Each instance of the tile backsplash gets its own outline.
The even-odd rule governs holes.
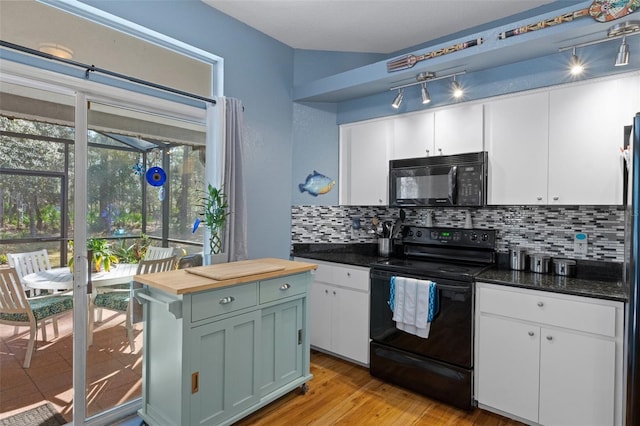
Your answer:
[[[523,246],[534,252],[579,259],[613,262],[624,262],[625,208],[620,206],[489,206],[482,208],[449,208],[419,209],[405,208],[405,224],[426,226],[428,216],[432,215],[432,226],[463,228],[467,211],[471,213],[473,228],[497,230],[498,252],[506,252],[511,245]],[[313,206],[297,205],[292,207],[292,243],[360,243],[375,242],[375,235],[366,231],[372,227],[372,218],[376,216],[381,220],[396,220],[399,216],[399,209],[382,206]],[[587,254],[582,254],[574,252],[574,237],[577,232],[588,234]],[[352,229],[352,218],[360,218],[363,227],[357,231]]]

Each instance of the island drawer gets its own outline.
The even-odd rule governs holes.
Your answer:
[[[295,274],[261,281],[259,284],[259,297],[260,303],[265,303],[296,295],[305,293],[307,289],[307,274]]]
[[[526,290],[522,291],[480,287],[478,309],[483,313],[493,314],[547,325],[554,326],[613,337],[616,333],[615,326],[616,311],[615,307],[597,303],[578,296],[569,296],[551,295],[551,293],[532,290]]]
[[[253,282],[245,284],[236,285],[194,294],[192,297],[192,322],[198,321],[219,315],[225,314],[253,306],[257,306],[258,295],[257,282]]]

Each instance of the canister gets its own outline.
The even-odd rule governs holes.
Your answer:
[[[540,273],[549,273],[549,268],[550,256],[545,254],[535,253],[529,255],[529,267],[531,272]]]
[[[554,272],[556,275],[567,276],[574,276],[576,272],[576,261],[574,260],[562,258],[553,258]]]
[[[526,270],[527,253],[526,249],[521,247],[514,247],[510,249],[510,264],[512,270]]]

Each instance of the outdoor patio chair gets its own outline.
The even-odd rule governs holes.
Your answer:
[[[89,315],[94,315],[94,309],[99,308],[106,309],[118,312],[125,313],[126,319],[125,324],[131,352],[135,352],[135,347],[133,331],[133,300],[132,296],[134,283],[127,285],[96,287],[94,285],[91,301]],[[175,256],[165,258],[152,260],[142,260],[138,265],[136,275],[169,271],[175,269],[176,260]]]
[[[52,269],[47,250],[43,249],[38,251],[18,253],[7,253],[8,264],[15,269],[20,279],[24,291],[35,291],[28,288],[22,278],[26,275],[33,273]]]
[[[146,251],[143,260],[154,260],[167,258],[174,255],[174,247],[165,247],[149,246]]]
[[[30,328],[30,334],[23,368],[29,368],[37,337],[37,331],[39,324],[43,337],[43,341],[46,341],[46,326],[44,322],[45,319],[51,318],[73,309],[73,296],[49,295],[27,298],[21,284],[15,268],[8,268],[0,268],[0,323],[17,326],[26,326]],[[58,337],[57,325],[54,329],[54,336]]]
[[[46,249],[42,249],[40,250],[31,252],[13,253],[7,253],[7,257],[9,266],[15,268],[17,274],[20,280],[21,286],[28,296],[35,296],[40,294],[41,290],[30,289],[23,280],[23,277],[29,274],[52,269],[48,253]],[[58,328],[57,319],[53,316],[52,321],[55,335],[57,338]],[[43,339],[46,340],[46,330],[43,326]],[[17,333],[18,329],[16,326],[15,333]]]

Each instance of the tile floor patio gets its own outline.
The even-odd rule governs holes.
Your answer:
[[[48,342],[42,342],[40,330],[36,350],[33,355],[30,368],[26,369],[22,368],[28,340],[28,330],[25,326],[18,329],[18,334],[14,335],[14,326],[0,325],[0,419],[49,401],[68,422],[72,419],[72,318],[70,311],[59,318],[59,337],[54,339],[53,328],[49,321],[47,325]],[[141,395],[142,339],[141,325],[138,325],[136,335],[136,351],[131,353],[126,335],[124,315],[105,310],[103,314],[103,321],[96,324],[93,344],[87,352],[87,378],[88,384],[87,399],[88,403],[87,414],[90,416],[121,403],[137,398]]]

